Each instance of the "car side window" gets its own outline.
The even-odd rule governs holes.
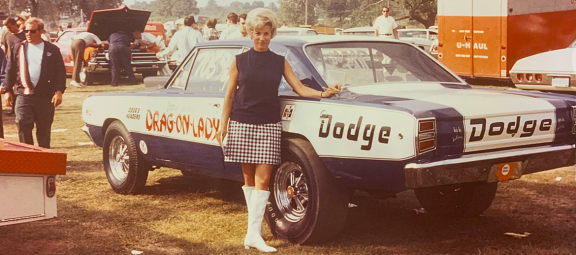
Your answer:
[[[173,77],[176,77],[172,80],[172,84],[169,86],[172,88],[185,89],[187,81],[189,77],[191,66],[194,61],[196,54],[192,54],[188,59],[185,65],[177,69],[177,74]]]
[[[187,83],[186,90],[191,91],[216,92],[225,90],[228,84],[229,73],[231,65],[236,55],[242,52],[243,48],[239,47],[235,47],[231,48],[205,48],[199,50],[196,59],[192,68],[190,77]]]
[[[71,39],[74,35],[74,33],[69,31],[67,31],[62,34],[58,40],[58,43],[65,44],[63,45],[67,45],[71,44]]]

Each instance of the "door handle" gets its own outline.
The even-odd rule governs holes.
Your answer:
[[[218,108],[220,107],[220,104],[218,103],[210,103],[210,105],[215,107]]]

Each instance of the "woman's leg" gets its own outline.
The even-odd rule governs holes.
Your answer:
[[[255,165],[255,182],[256,190],[268,190],[271,172],[273,168],[273,165],[265,164],[257,164],[259,165]]]
[[[242,169],[245,183],[244,186],[253,187],[255,186],[255,180],[256,164],[246,163],[242,163]]]

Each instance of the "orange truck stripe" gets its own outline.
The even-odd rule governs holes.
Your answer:
[[[2,139],[0,139],[0,143],[3,143],[3,149],[0,149],[0,173],[33,174],[58,175],[65,175],[66,171],[67,153],[62,153],[57,151],[20,143],[12,142]]]

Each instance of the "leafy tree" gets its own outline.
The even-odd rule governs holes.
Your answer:
[[[130,5],[129,7],[130,9],[145,10],[150,11],[154,11],[153,4],[153,2],[149,3],[144,1],[140,2],[141,1],[135,1],[134,4]]]
[[[233,12],[237,13],[241,11],[243,9],[243,5],[242,3],[238,1],[236,1],[232,2],[229,6],[229,12]]]
[[[251,6],[251,9],[262,8],[266,7],[265,6],[265,5],[263,1],[254,1]]]
[[[242,10],[250,10],[252,9],[252,5],[248,2],[245,2],[242,7]]]
[[[278,8],[274,2],[273,2],[269,3],[269,4],[267,8],[273,11],[274,12],[278,12]]]
[[[325,0],[323,9],[325,13],[326,18],[331,20],[331,24],[336,27],[342,27],[344,23],[346,18],[350,16],[356,8],[360,7],[360,2],[357,0]]]
[[[284,22],[291,26],[297,26],[305,24],[305,10],[306,0],[279,0],[280,6],[278,13],[279,18],[281,23]],[[322,4],[321,0],[308,0],[308,26],[316,23],[318,17],[317,17],[315,9],[320,8],[321,4]]]
[[[182,18],[191,15],[195,15],[200,13],[200,11],[197,7],[197,1],[193,0],[156,0],[153,5],[156,13],[160,16],[165,17],[178,18]]]
[[[427,28],[435,24],[437,13],[437,0],[401,0],[400,2],[408,12],[409,18],[418,22],[422,24]]]

